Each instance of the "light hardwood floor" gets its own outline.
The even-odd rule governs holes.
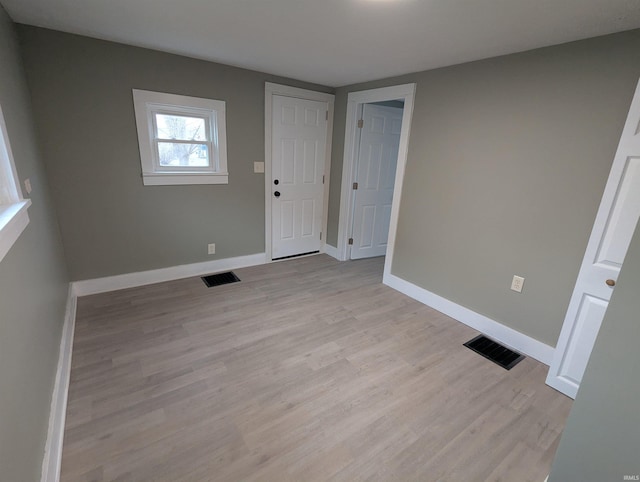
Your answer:
[[[62,481],[253,481],[379,480],[462,481],[543,481],[548,473],[572,401],[544,384],[547,368],[529,357],[508,372],[462,346],[477,332],[381,284],[383,258],[340,263],[325,255],[236,270],[242,282],[208,289],[198,277],[79,299],[62,465]]]

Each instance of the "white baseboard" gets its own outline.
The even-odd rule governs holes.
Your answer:
[[[191,264],[125,274],[93,279],[72,282],[75,296],[82,296],[141,286],[162,282],[213,273],[221,271],[259,265],[266,263],[266,253],[260,253],[251,255],[221,259]]]
[[[71,362],[76,313],[77,299],[70,284],[66,308],[65,317],[61,338],[59,356],[52,397],[48,431],[43,460],[41,482],[58,482],[60,477],[64,430],[66,414],[68,390],[70,380]]]
[[[237,257],[134,273],[74,282],[70,284],[55,381],[52,398],[48,432],[43,461],[41,482],[59,482],[68,392],[70,377],[73,340],[76,315],[77,297],[205,274],[228,269],[237,269],[266,263],[265,252],[252,255]],[[554,348],[462,306],[391,274],[384,275],[383,283],[461,322],[506,345],[547,365],[551,364]],[[337,248],[327,244],[325,253],[337,259]]]
[[[553,356],[554,348],[491,319],[413,284],[394,275],[389,274],[384,276],[383,283],[401,292],[406,295],[431,307],[507,346],[521,353],[531,357],[547,365],[551,363]]]
[[[147,271],[74,282],[70,283],[60,347],[58,363],[51,404],[48,432],[43,460],[41,482],[59,482],[60,472],[69,383],[70,379],[72,350],[76,315],[77,297],[150,284],[233,269],[264,264],[266,260],[265,252],[252,255],[237,257]]]
[[[330,256],[334,258],[339,260],[339,256],[337,247],[332,246],[326,243],[325,248],[325,253]]]

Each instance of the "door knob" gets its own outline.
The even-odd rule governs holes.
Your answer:
[[[616,281],[612,279],[607,279],[606,282],[607,285],[611,287],[614,287],[616,283]]]
[[[279,184],[279,180],[277,179],[275,179],[274,182],[275,185],[278,185]]]
[[[274,194],[274,196],[278,198],[279,196],[280,198],[281,193],[279,191],[275,191]]]

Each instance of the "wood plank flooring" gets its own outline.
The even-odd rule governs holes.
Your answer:
[[[198,277],[81,298],[78,307],[62,466],[62,481],[353,481],[357,480],[484,481],[543,481],[548,473],[572,401],[544,384],[547,368],[529,357],[508,372],[461,345],[477,332],[381,284],[383,258],[340,263],[325,255],[236,270],[242,282],[208,289]]]

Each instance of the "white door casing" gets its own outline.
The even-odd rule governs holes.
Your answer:
[[[273,130],[271,188],[274,198],[272,202],[272,259],[274,259],[320,251],[322,243],[321,236],[323,213],[323,180],[328,112],[326,102],[322,102],[275,95],[273,97],[272,126]]]
[[[613,163],[564,322],[547,378],[547,383],[568,396],[575,398],[609,302],[614,286],[640,215],[640,82],[634,96]]]
[[[286,199],[285,190],[279,189],[281,195],[279,199],[274,196],[277,187],[274,183],[274,168],[281,170],[283,166],[273,165],[281,160],[274,160],[274,152],[282,150],[282,146],[276,146],[274,128],[274,102],[278,96],[292,101],[299,100],[315,101],[324,105],[322,115],[318,119],[318,124],[324,123],[325,136],[323,145],[318,147],[320,155],[318,159],[318,167],[324,169],[316,178],[324,182],[318,208],[318,197],[313,197],[316,211],[312,217],[314,219],[321,218],[318,236],[322,233],[318,249],[318,244],[314,244],[312,249],[308,250],[300,244],[299,249],[324,252],[325,248],[325,236],[328,219],[328,202],[332,129],[334,106],[334,95],[267,82],[265,86],[265,237],[265,249],[267,261],[300,253],[285,254],[281,247],[277,245],[274,253],[274,240],[276,233],[283,234],[283,226],[279,219],[277,231],[274,229],[276,210],[280,216],[284,210],[280,201]],[[299,231],[301,239],[303,231],[308,233],[310,225],[302,226],[302,218],[304,213],[300,210],[297,225],[289,218],[292,223],[290,227]],[[303,112],[302,122],[307,124],[311,122],[310,112],[305,120]],[[309,174],[307,165],[306,181],[309,181]],[[304,207],[309,213],[309,201]],[[311,229],[318,230],[318,225],[313,225]],[[290,248],[296,242],[288,243]],[[287,209],[290,205],[284,207],[285,214]],[[314,190],[318,187],[314,181]],[[285,235],[286,241],[292,241]],[[305,240],[311,239],[304,235]],[[307,222],[310,217],[306,216]],[[284,235],[288,234],[285,229]],[[296,214],[294,209],[294,219]]]
[[[403,100],[404,104],[395,178],[387,249],[384,268],[384,276],[389,276],[391,271],[399,210],[402,193],[402,186],[406,164],[416,88],[416,84],[412,83],[348,93],[343,161],[337,245],[336,249],[337,259],[344,261],[350,259],[351,246],[347,244],[353,222],[353,209],[354,199],[352,185],[356,176],[356,163],[357,147],[359,141],[357,123],[359,116],[359,110],[363,104],[395,100]]]
[[[357,188],[354,193],[354,208],[352,233],[353,243],[350,256],[352,260],[368,257],[381,256],[386,254],[394,186],[402,121],[403,108],[399,108],[369,104],[363,104],[362,123],[357,160],[356,177]]]

